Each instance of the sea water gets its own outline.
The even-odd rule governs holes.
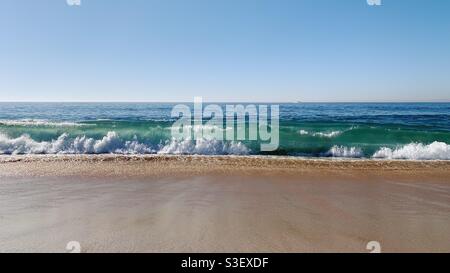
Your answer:
[[[279,148],[271,152],[260,152],[258,141],[226,141],[199,139],[195,140],[174,140],[171,136],[171,126],[177,119],[171,116],[171,110],[177,103],[19,103],[1,102],[0,107],[0,154],[102,154],[106,153],[127,154],[195,154],[218,155],[280,155],[318,157],[373,158],[389,159],[450,160],[450,103],[291,103],[279,104]],[[227,103],[220,103],[224,108]],[[247,105],[252,103],[241,103]]]

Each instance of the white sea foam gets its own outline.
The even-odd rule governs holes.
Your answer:
[[[62,127],[83,126],[90,125],[92,124],[87,124],[72,122],[67,122],[65,121],[61,122],[57,122],[45,120],[25,119],[22,119],[18,120],[0,120],[0,125],[15,126],[47,126],[58,127]]]
[[[119,138],[118,134],[115,132],[109,132],[102,139],[98,140],[84,136],[79,136],[75,138],[70,138],[68,134],[64,133],[56,139],[49,141],[43,141],[41,142],[34,140],[28,135],[23,135],[17,138],[10,138],[6,135],[0,133],[0,154],[89,154],[108,153],[131,154],[156,153],[155,151],[146,145],[138,142],[137,140],[125,141]]]
[[[195,133],[203,132],[204,130],[211,131],[217,131],[221,132],[230,130],[234,129],[232,127],[228,127],[224,128],[218,126],[212,125],[186,125],[188,126],[184,126],[184,128],[177,126],[167,127],[166,129],[170,130],[174,129],[181,130],[181,129],[190,130]]]
[[[79,136],[72,138],[66,133],[62,134],[56,139],[49,141],[37,141],[33,139],[28,135],[23,135],[16,138],[11,138],[4,134],[0,133],[0,154],[101,154],[105,153],[126,154],[150,154],[158,152],[162,154],[200,154],[213,155],[217,154],[224,155],[230,154],[237,155],[249,154],[250,150],[245,145],[240,142],[226,142],[214,140],[199,140],[193,141],[189,140],[179,141],[173,140],[168,142],[164,145],[160,145],[153,148],[149,145],[140,142],[135,138],[132,140],[123,140],[116,132],[112,131],[106,134],[103,138],[99,139],[90,138],[85,136]]]
[[[420,143],[411,143],[398,148],[394,149],[383,147],[376,152],[373,156],[374,158],[395,159],[401,159],[424,160],[450,160],[450,145],[443,142],[438,142],[436,141],[432,143],[427,145]]]
[[[323,155],[328,156],[337,157],[356,158],[363,157],[363,153],[361,148],[355,147],[350,147],[340,146],[334,145],[328,152]]]
[[[313,136],[317,136],[330,138],[338,136],[343,132],[341,131],[334,131],[330,132],[326,132],[328,133],[322,132],[318,132],[313,134]]]
[[[215,140],[208,140],[204,139],[192,140],[188,139],[182,140],[178,140],[174,139],[169,141],[160,149],[158,153],[163,154],[191,154],[214,155],[225,155],[229,154],[236,155],[245,155],[250,153],[250,150],[241,142],[227,142]]]
[[[96,139],[85,136],[70,137],[66,132],[57,138],[49,141],[37,141],[33,139],[28,135],[23,135],[16,138],[12,138],[0,132],[0,154],[98,154],[105,153],[128,154],[151,154],[155,153],[166,154],[192,154],[215,155],[243,155],[250,154],[251,150],[241,142],[231,142],[201,139],[197,140],[170,140],[163,144],[155,145],[151,145],[139,142],[136,137],[130,140],[122,139],[116,132],[111,131],[100,139]],[[412,143],[394,148],[383,147],[373,154],[372,158],[387,159],[437,160],[450,160],[450,145],[443,142],[434,142],[430,144]],[[327,152],[321,155],[334,157],[357,158],[364,156],[362,149],[358,147],[348,147],[335,145]]]
[[[347,132],[358,128],[360,126],[351,126],[350,128],[343,130],[328,131],[322,132],[312,132],[305,130],[301,129],[298,133],[301,135],[310,135],[316,137],[333,138],[338,136],[345,132]]]
[[[304,130],[300,130],[299,133],[301,135],[308,135],[321,137],[332,138],[340,135],[341,133],[342,135],[342,131],[338,131],[324,132],[311,132]]]

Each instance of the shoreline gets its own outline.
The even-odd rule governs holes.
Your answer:
[[[237,160],[241,159],[256,160],[274,160],[284,160],[304,162],[318,162],[339,163],[343,162],[386,163],[407,163],[432,165],[436,163],[441,164],[448,164],[450,167],[450,160],[436,159],[423,160],[415,159],[394,159],[372,158],[320,157],[295,156],[277,155],[213,155],[191,154],[108,154],[37,154],[15,155],[10,155],[0,154],[0,163],[42,161],[126,161],[139,160],[143,161],[164,160],[195,159],[222,159]]]
[[[343,175],[355,173],[369,177],[390,174],[404,175],[409,178],[414,175],[434,177],[450,181],[450,161],[442,160],[393,160],[314,158],[267,156],[177,155],[130,155],[102,154],[100,155],[32,155],[0,156],[0,177],[45,176],[89,176],[108,177],[112,176],[129,177],[146,177],[162,175],[176,176],[181,175],[214,175],[218,174],[257,175],[278,175],[285,176],[308,175],[327,176],[331,174]]]

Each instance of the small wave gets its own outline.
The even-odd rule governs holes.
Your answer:
[[[299,133],[301,135],[308,135],[321,137],[332,138],[340,135],[344,132],[340,131],[322,132],[311,132],[304,130],[300,130]]]
[[[362,149],[357,147],[350,147],[340,146],[334,145],[329,151],[324,154],[326,156],[336,157],[355,158],[359,158],[364,156]]]
[[[220,131],[218,132],[228,131],[234,129],[231,127],[227,127],[225,128],[213,125],[197,125],[191,126],[193,125],[188,125],[183,127],[177,126],[166,127],[166,129],[170,130],[175,129],[182,130],[180,129],[190,130],[196,133],[202,132],[206,130],[207,131]]]
[[[343,133],[341,132],[343,131],[334,131],[326,133],[322,132],[318,132],[313,134],[313,136],[317,136],[331,138],[338,136]]]
[[[373,158],[394,159],[400,159],[423,160],[450,160],[450,145],[443,142],[438,142],[436,141],[430,144],[426,145],[419,143],[411,143],[395,149],[384,147],[380,148],[377,152],[374,153]]]
[[[87,124],[72,122],[54,122],[46,120],[23,119],[22,119],[20,120],[0,120],[0,125],[15,126],[43,126],[62,127],[81,126],[94,125],[92,124]]]

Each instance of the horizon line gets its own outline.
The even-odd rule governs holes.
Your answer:
[[[267,101],[263,100],[259,101],[251,101],[247,100],[241,101],[237,100],[223,101],[217,101],[211,100],[207,101],[203,100],[203,103],[265,103],[296,104],[321,103],[450,103],[450,99],[446,100],[419,101],[354,101]],[[65,100],[57,101],[40,101],[24,100],[22,101],[18,100],[4,101],[0,100],[0,103],[193,103],[193,99],[192,101],[128,101],[124,100],[110,101],[94,101],[96,100],[88,101],[79,101],[75,100],[71,101],[63,101]]]

